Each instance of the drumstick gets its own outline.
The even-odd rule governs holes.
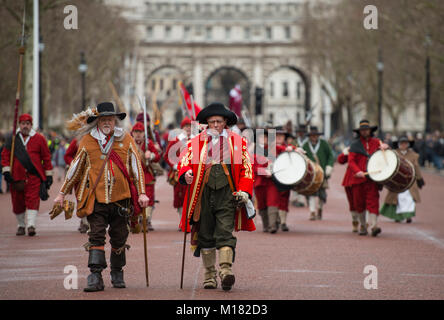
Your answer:
[[[383,170],[377,170],[375,171],[369,172],[365,172],[364,175],[367,175],[379,173]]]
[[[388,165],[388,162],[387,157],[385,153],[385,151],[386,150],[382,149],[381,150],[383,154],[383,155],[386,165]],[[379,140],[380,144],[380,146],[382,146],[382,142],[383,141]]]

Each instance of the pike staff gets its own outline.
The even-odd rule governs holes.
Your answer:
[[[11,175],[12,177],[13,167],[14,154],[15,146],[15,142],[17,127],[18,112],[18,108],[20,103],[21,83],[23,66],[23,59],[25,52],[24,42],[25,32],[25,26],[26,8],[26,4],[25,4],[23,16],[22,30],[21,43],[19,50],[19,56],[20,54],[19,63],[19,67],[17,85],[16,98],[14,114],[14,118],[12,135],[11,154],[10,159]]]

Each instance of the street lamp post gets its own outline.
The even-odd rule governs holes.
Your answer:
[[[85,55],[83,51],[81,53],[81,58],[80,63],[78,69],[81,74],[81,79],[82,95],[82,99],[81,112],[85,107],[86,103],[85,92],[85,82],[86,72],[88,68],[88,66],[85,59]]]
[[[43,106],[42,87],[42,74],[41,69],[42,71],[41,65],[42,57],[42,53],[44,50],[45,45],[44,45],[42,36],[40,34],[39,41],[39,126],[40,130],[43,130]]]
[[[377,64],[378,76],[378,126],[379,136],[382,140],[383,137],[382,124],[382,110],[383,90],[383,78],[384,64],[382,60],[382,52],[380,48],[379,47],[378,54],[378,60]]]
[[[425,67],[426,77],[425,90],[426,94],[425,101],[426,112],[425,127],[425,132],[428,133],[431,131],[430,124],[430,91],[431,87],[430,80],[430,62],[429,51],[429,47],[431,43],[431,39],[429,35],[427,35],[426,38],[425,42],[426,50],[426,62]]]

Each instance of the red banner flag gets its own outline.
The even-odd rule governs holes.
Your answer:
[[[230,97],[229,101],[230,105],[230,110],[234,112],[238,117],[242,117],[241,111],[242,109],[242,105],[243,103],[241,90],[240,85],[236,85],[232,90],[231,88],[229,95]]]
[[[194,101],[194,108],[195,114],[193,114],[193,110],[191,104],[191,97],[187,90],[182,82],[180,82],[179,85],[180,91],[181,89],[183,99],[185,99],[185,101],[190,117],[192,120],[196,120],[196,118],[198,114],[201,110],[200,106]]]

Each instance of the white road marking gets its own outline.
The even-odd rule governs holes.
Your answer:
[[[444,274],[417,274],[413,273],[413,274],[408,273],[404,273],[400,275],[402,276],[419,277],[423,277],[440,278],[444,278]]]
[[[410,229],[418,235],[427,240],[437,245],[439,248],[444,249],[444,241],[433,236],[429,233],[427,232],[414,227],[412,227],[408,229]]]
[[[295,269],[293,270],[275,270],[278,272],[283,272],[300,273],[319,273],[336,274],[345,274],[345,272],[337,271],[327,271],[309,270],[299,269]]]

